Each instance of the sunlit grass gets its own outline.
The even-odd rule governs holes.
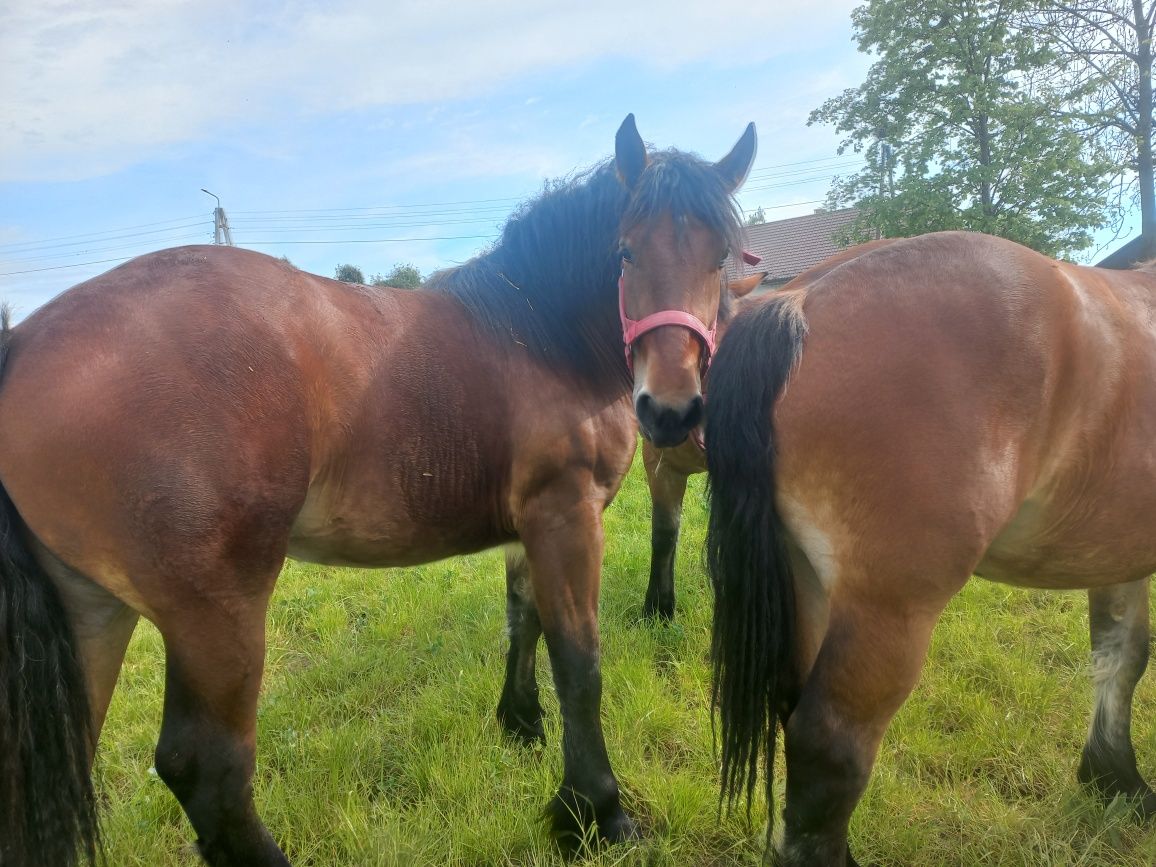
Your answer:
[[[549,744],[542,752],[520,748],[504,739],[493,716],[504,671],[504,583],[500,553],[491,553],[414,568],[371,572],[297,564],[287,565],[270,608],[267,674],[259,715],[257,802],[265,821],[296,865],[561,865],[540,814],[561,778],[559,717],[544,651],[538,657]],[[975,581],[956,599],[941,621],[922,682],[887,734],[873,780],[852,824],[852,846],[863,864],[1148,865],[1156,862],[1156,831],[1135,821],[1124,803],[1105,808],[1081,794],[1073,778],[1091,702],[1084,594],[1030,593]],[[601,607],[604,684],[603,714],[609,749],[630,810],[646,828],[643,842],[597,851],[579,865],[724,865],[760,863],[765,813],[760,804],[750,826],[742,815],[718,818],[716,768],[708,710],[710,601],[700,555],[705,517],[702,477],[693,480],[687,499],[678,577],[678,621],[667,627],[639,622],[649,560],[649,502],[638,466],[607,516],[607,548]],[[101,744],[97,773],[110,865],[195,865],[191,828],[165,786],[150,772],[163,688],[162,646],[155,629],[143,624],[133,641]],[[1156,691],[1145,682],[1138,691],[1135,735],[1142,771],[1156,779]]]

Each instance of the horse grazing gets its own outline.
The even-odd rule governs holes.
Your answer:
[[[532,661],[539,636],[545,635],[563,718],[564,775],[550,811],[560,842],[573,845],[592,826],[609,842],[636,836],[637,824],[623,811],[601,730],[597,605],[603,544],[601,514],[618,489],[636,447],[634,400],[645,403],[645,422],[667,443],[685,436],[701,416],[700,372],[722,299],[720,262],[740,230],[733,194],[754,158],[754,127],[715,165],[675,150],[648,154],[630,115],[617,134],[616,158],[571,181],[557,183],[512,215],[492,250],[412,291],[354,286],[303,273],[278,260],[237,248],[196,246],[148,254],[69,290],[0,335],[0,858],[5,867],[58,867],[96,858],[100,840],[89,766],[129,638],[142,614],[159,628],[166,649],[166,693],[155,767],[188,814],[208,864],[256,867],[289,863],[254,810],[251,788],[267,604],[285,557],[372,567],[414,564],[498,545],[518,545],[523,553],[509,593],[510,667],[498,714],[506,730],[527,738],[542,730]],[[648,327],[632,331],[633,389],[620,329],[628,312]]]
[[[674,617],[675,608],[674,568],[681,523],[682,506],[689,477],[706,471],[706,464],[700,438],[690,437],[680,445],[661,449],[644,437],[642,444],[642,456],[651,502],[651,561],[648,586],[644,601],[643,614],[645,618],[669,621]],[[761,271],[730,282],[728,286],[731,296],[737,299],[745,297],[763,280],[768,272]],[[725,323],[720,323],[720,338]]]
[[[848,821],[866,785],[884,729],[917,681],[933,628],[946,603],[974,575],[1023,587],[1089,590],[1095,707],[1077,778],[1099,794],[1134,796],[1143,814],[1156,812],[1156,796],[1138,773],[1130,732],[1132,694],[1148,659],[1148,577],[1156,568],[1156,468],[1151,445],[1156,433],[1156,275],[1061,264],[1003,239],[950,231],[856,249],[735,317],[712,367],[706,435],[711,511],[706,549],[716,604],[713,635],[714,699],[721,719],[722,793],[728,804],[754,793],[761,758],[769,804],[777,723],[783,724],[786,772],[781,859],[786,865],[854,863],[847,847]]]

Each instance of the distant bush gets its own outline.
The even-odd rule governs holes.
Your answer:
[[[336,279],[343,282],[359,284],[365,284],[365,278],[363,272],[358,267],[348,264],[342,264],[337,267],[335,273]]]
[[[423,278],[419,269],[410,263],[401,263],[394,266],[392,270],[384,275],[378,274],[371,277],[371,285],[410,289],[420,288],[423,283]]]

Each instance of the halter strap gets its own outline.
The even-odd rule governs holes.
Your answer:
[[[619,284],[619,310],[622,327],[626,361],[629,370],[633,373],[632,344],[645,333],[667,325],[676,325],[687,328],[703,342],[702,374],[708,369],[716,348],[717,315],[714,323],[708,328],[701,320],[687,312],[675,310],[660,311],[637,320],[630,319],[625,311],[624,284],[624,273],[620,273]],[[743,261],[752,266],[762,262],[762,257],[745,250],[741,254]]]
[[[677,325],[688,329],[700,339],[704,348],[701,364],[703,373],[708,368],[716,347],[717,318],[709,328],[699,319],[686,311],[666,310],[654,313],[637,320],[630,319],[625,310],[624,287],[623,275],[619,277],[619,306],[627,367],[633,375],[632,345],[643,335],[660,327],[671,325]]]

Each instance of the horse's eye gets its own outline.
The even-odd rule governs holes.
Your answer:
[[[629,263],[633,263],[634,260],[632,251],[626,247],[622,247],[619,252],[621,259],[625,262]]]

